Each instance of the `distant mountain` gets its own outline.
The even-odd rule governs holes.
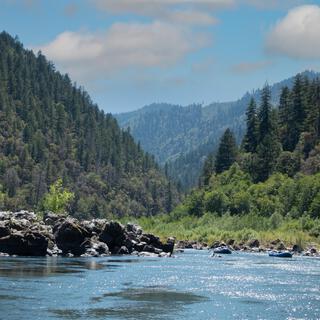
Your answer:
[[[185,107],[163,103],[146,106],[136,111],[115,115],[121,128],[130,128],[130,131],[136,141],[139,141],[144,149],[155,156],[155,158],[163,167],[167,162],[167,168],[169,175],[181,182],[183,189],[187,189],[196,185],[204,160],[209,153],[215,151],[220,137],[228,126],[234,133],[239,143],[243,137],[245,126],[245,112],[252,95],[259,103],[261,91],[259,88],[251,93],[246,93],[241,99],[232,102],[214,103],[206,106],[196,105],[190,105]],[[277,105],[282,87],[287,86],[291,88],[295,77],[293,77],[272,85],[271,84],[272,102]],[[311,71],[306,71],[301,74],[310,79],[318,78],[319,74]]]
[[[127,131],[121,129],[112,115],[103,113],[91,100],[87,92],[73,85],[69,77],[56,71],[54,66],[41,54],[36,55],[31,51],[25,50],[18,40],[4,32],[0,34],[0,210],[37,209],[49,188],[58,178],[62,178],[64,186],[71,190],[75,196],[70,208],[72,214],[81,218],[133,215],[151,215],[168,211],[177,203],[178,194],[174,186],[168,181],[151,156],[144,152]]]

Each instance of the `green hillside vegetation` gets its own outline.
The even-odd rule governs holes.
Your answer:
[[[215,103],[205,106],[195,104],[186,107],[161,103],[149,105],[137,111],[115,115],[121,127],[126,128],[130,127],[132,136],[134,136],[135,140],[140,142],[143,149],[154,155],[156,160],[164,167],[167,162],[167,172],[171,177],[180,182],[182,189],[186,191],[196,186],[205,160],[208,155],[216,152],[219,144],[219,138],[228,127],[233,132],[238,144],[240,144],[245,133],[246,125],[246,109],[252,97],[260,104],[261,97],[261,90],[257,90],[253,92],[245,94],[241,99],[231,102]],[[270,86],[272,105],[277,106],[279,102],[282,88],[286,86],[291,89],[294,83],[294,78],[290,78]],[[301,77],[306,77],[311,80],[315,79],[318,75],[314,72],[306,71],[301,74]]]
[[[201,181],[202,187],[193,190],[183,203],[167,216],[163,216],[150,220],[142,220],[141,223],[149,230],[167,235],[173,233],[179,238],[207,241],[220,239],[224,240],[232,238],[243,241],[253,238],[268,241],[279,238],[290,243],[304,243],[312,241],[320,242],[320,83],[319,79],[311,81],[298,75],[291,90],[286,87],[282,90],[279,109],[272,108],[270,90],[267,85],[262,91],[259,108],[254,100],[250,101],[247,111],[247,128],[240,150],[237,150],[232,133],[228,128],[221,139],[216,158],[209,156],[204,167]]]
[[[74,215],[82,218],[131,215],[151,215],[170,210],[178,202],[178,194],[175,188],[160,171],[152,156],[143,152],[139,145],[135,143],[129,132],[120,129],[115,119],[102,111],[92,102],[87,92],[73,84],[68,76],[60,74],[50,62],[40,53],[36,56],[32,51],[25,50],[18,40],[3,32],[0,36],[0,210],[34,209],[39,210],[48,206],[48,200],[45,196],[51,186],[60,178],[64,187],[74,194],[67,209]]]

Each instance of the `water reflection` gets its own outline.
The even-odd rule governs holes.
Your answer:
[[[100,270],[106,268],[112,269],[117,267],[115,266],[110,266],[100,263],[94,259],[83,259],[81,260],[50,257],[45,259],[29,258],[12,258],[5,260],[6,259],[1,260],[0,271],[0,277],[17,277],[21,278],[28,277],[44,277],[76,273],[80,273],[86,270]]]
[[[94,303],[102,304],[102,306],[94,308],[90,308],[82,311],[69,309],[51,309],[50,312],[65,319],[77,319],[81,318],[85,319],[92,318],[106,318],[111,317],[115,319],[169,319],[170,314],[171,316],[178,313],[191,304],[207,301],[208,299],[202,296],[187,292],[182,292],[167,290],[161,287],[147,287],[143,288],[132,288],[122,291],[106,293],[98,297],[94,297],[90,300]],[[112,302],[113,307],[105,307],[105,304]]]

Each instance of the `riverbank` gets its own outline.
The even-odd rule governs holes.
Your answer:
[[[125,226],[115,221],[108,221],[105,219],[95,219],[88,221],[80,221],[71,217],[56,215],[52,213],[48,213],[44,215],[43,220],[38,218],[35,213],[26,211],[18,212],[0,212],[0,255],[37,256],[54,256],[61,255],[70,257],[75,256],[90,257],[107,256],[112,254],[153,256],[162,257],[170,256],[174,248],[174,239],[170,238],[163,242],[156,235],[144,233],[142,229],[137,225],[129,223]]]
[[[187,240],[187,243],[191,243],[193,247],[203,247],[203,244],[210,246],[217,242],[234,245],[241,250],[258,250],[262,251],[271,250],[282,250],[287,249],[307,253],[313,248],[319,252],[320,246],[320,221],[306,217],[298,219],[280,217],[277,222],[272,218],[252,214],[240,216],[232,216],[228,214],[221,216],[210,214],[206,214],[202,217],[198,217],[182,214],[176,212],[169,215],[165,215],[138,219],[134,221],[139,224],[147,232],[155,233],[164,239],[169,235],[175,237],[179,240]],[[123,218],[122,221],[132,221],[132,218]],[[258,247],[252,245],[258,242]]]

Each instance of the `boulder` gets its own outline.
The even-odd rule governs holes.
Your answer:
[[[140,235],[142,234],[142,230],[141,227],[135,224],[128,223],[126,226],[126,228],[127,232],[131,232],[135,234],[136,235]]]
[[[53,226],[60,221],[61,222],[66,219],[66,216],[60,214],[60,215],[53,213],[49,211],[48,211],[44,213],[43,218],[43,222],[47,225]]]
[[[42,233],[28,231],[24,233],[22,232],[16,232],[9,235],[0,239],[0,252],[4,252],[11,255],[30,256],[44,256],[47,254],[48,240]]]
[[[10,220],[10,229],[14,230],[19,231],[25,230],[31,227],[31,222],[28,220],[24,218],[20,219],[12,218]]]
[[[303,250],[301,246],[297,244],[295,244],[294,246],[293,244],[292,251],[297,253],[301,253]]]
[[[1,221],[0,224],[0,238],[7,236],[11,233],[9,225],[10,224],[6,221]]]
[[[279,245],[276,246],[276,249],[280,251],[285,250],[286,250],[286,249],[285,245],[281,242],[277,244]]]
[[[229,246],[233,246],[235,244],[235,240],[234,239],[231,239],[227,240],[226,244]]]
[[[175,241],[175,238],[170,238],[172,237],[168,238],[166,243],[164,245],[163,243],[162,250],[165,252],[171,254],[173,253]]]
[[[258,248],[260,245],[260,243],[258,239],[253,239],[248,242],[248,246],[251,248]]]
[[[154,253],[155,251],[155,247],[151,245],[146,244],[143,248],[144,249],[141,251],[146,252]]]
[[[138,252],[142,252],[144,247],[146,246],[144,245],[148,245],[144,242],[138,242],[140,243],[136,243],[134,246],[134,250]]]
[[[35,222],[37,219],[37,217],[35,213],[34,212],[30,212],[26,210],[21,210],[21,211],[13,213],[14,218],[19,220],[22,219],[28,220],[30,222]]]
[[[311,254],[317,254],[317,252],[316,248],[311,248],[310,251]]]
[[[159,237],[157,237],[152,234],[142,234],[140,237],[140,241],[143,242],[148,243],[146,244],[151,245],[155,247],[160,248],[162,247],[162,244]]]
[[[74,255],[79,256],[85,252],[85,247],[83,244],[89,235],[87,231],[79,225],[77,221],[73,219],[67,219],[61,224],[55,228],[55,240],[58,248],[62,250],[63,254],[71,253]]]
[[[126,255],[130,253],[127,247],[125,246],[120,246],[122,247],[118,250],[117,254],[124,255]]]
[[[111,222],[106,223],[104,227],[99,236],[99,240],[107,244],[112,253],[117,253],[116,248],[116,247],[121,248],[121,247],[123,243],[126,238],[125,230],[123,226],[119,223],[114,221],[109,221]]]

